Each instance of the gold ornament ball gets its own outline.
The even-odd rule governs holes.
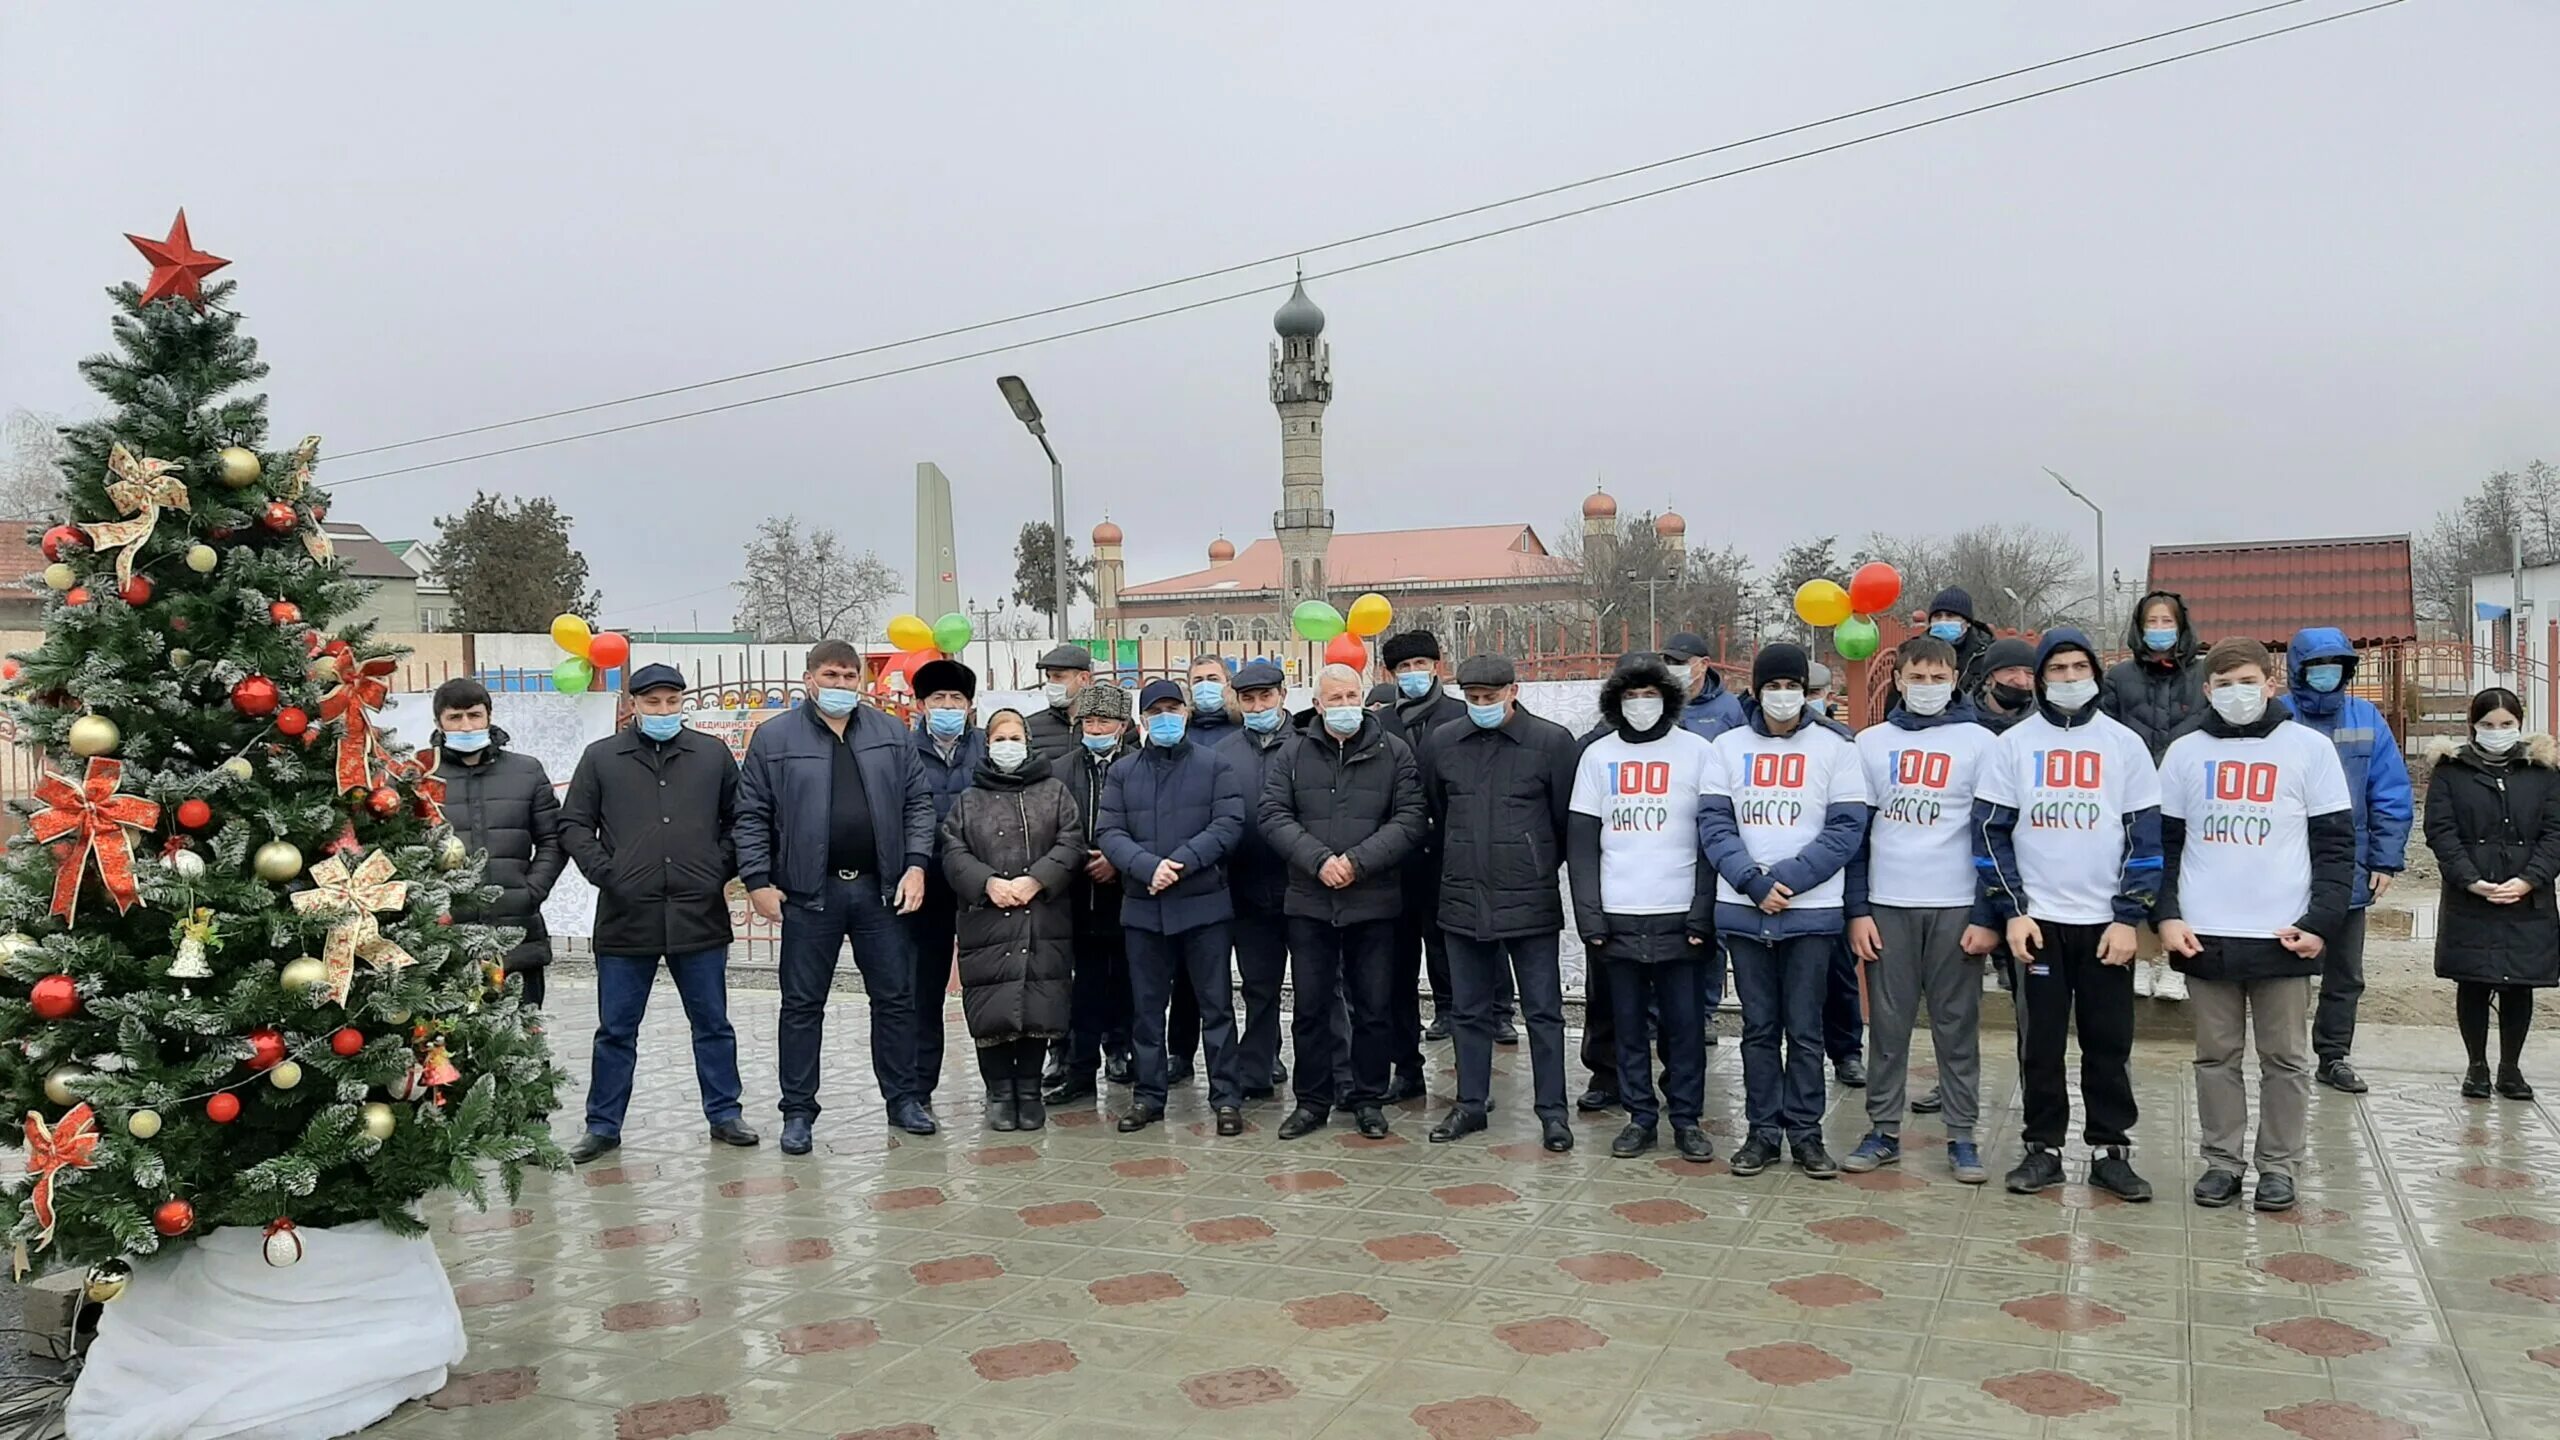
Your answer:
[[[121,744],[121,733],[115,723],[103,716],[88,714],[76,719],[69,728],[68,743],[74,754],[84,757],[94,757],[112,754]]]
[[[77,1066],[65,1064],[48,1073],[44,1082],[44,1089],[48,1100],[57,1105],[68,1106],[78,1103],[79,1097],[73,1087],[90,1077],[88,1072]]]
[[[84,1286],[84,1295],[88,1301],[104,1305],[118,1299],[126,1290],[131,1274],[130,1267],[121,1261],[106,1261],[91,1269]]]
[[[446,870],[459,869],[468,859],[467,847],[458,836],[447,836],[442,843],[439,854],[440,867]]]
[[[56,592],[68,592],[77,582],[77,574],[70,565],[56,561],[44,568],[43,577],[47,587]]]
[[[162,1130],[162,1119],[158,1112],[148,1109],[140,1109],[132,1112],[125,1124],[129,1134],[135,1139],[147,1141],[153,1138]]]
[[[257,453],[243,447],[231,446],[223,449],[219,454],[220,474],[224,486],[235,490],[245,488],[258,480],[263,469]]]
[[[316,682],[325,684],[334,682],[337,677],[338,666],[334,656],[323,655],[313,659],[309,664],[307,672],[309,677]]]
[[[304,867],[302,852],[290,842],[278,840],[267,842],[259,847],[254,856],[254,871],[258,877],[271,883],[283,883],[300,876]]]
[[[189,548],[185,554],[185,564],[197,574],[211,574],[219,565],[219,556],[213,547],[203,544],[198,544]]]
[[[182,668],[190,664],[194,658],[191,651],[184,648],[173,648],[168,653],[169,663],[174,667]]]
[[[395,1113],[390,1105],[380,1102],[372,1102],[363,1106],[361,1124],[365,1133],[380,1142],[389,1139],[393,1133],[396,1125]]]
[[[303,1070],[296,1061],[284,1060],[270,1068],[267,1073],[271,1084],[278,1090],[291,1090],[300,1084],[303,1078]]]
[[[317,957],[303,956],[289,962],[281,969],[280,982],[285,989],[298,992],[311,990],[325,983],[327,977],[325,964]]]
[[[253,778],[254,772],[250,761],[245,757],[234,757],[225,762],[220,768],[225,775],[239,781],[246,781]]]
[[[0,963],[15,963],[38,948],[37,941],[22,932],[13,932],[0,937]]]

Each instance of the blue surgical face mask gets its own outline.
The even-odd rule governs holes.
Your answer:
[[[1119,736],[1112,734],[1097,735],[1088,733],[1081,736],[1082,743],[1089,752],[1096,755],[1105,755],[1114,751],[1119,745]]]
[[[1337,736],[1348,737],[1357,732],[1366,712],[1358,705],[1325,707],[1322,712],[1322,720],[1327,730]]]
[[[1192,700],[1195,709],[1205,711],[1223,709],[1225,702],[1226,688],[1223,682],[1212,680],[1196,681],[1192,688]]]
[[[664,742],[675,738],[685,727],[686,717],[682,712],[670,714],[642,714],[637,717],[637,727],[644,736],[653,741]]]
[[[1959,643],[1967,633],[1968,626],[1960,620],[1932,621],[1928,628],[1928,633],[1933,637],[1949,644]]]
[[[1183,740],[1187,727],[1187,717],[1177,712],[1162,712],[1148,715],[1145,719],[1145,730],[1150,742],[1159,747],[1170,747],[1178,744]]]
[[[485,750],[491,742],[490,732],[482,730],[444,732],[442,739],[442,747],[449,752],[457,754],[473,754]]]
[[[1468,703],[1467,708],[1469,720],[1480,729],[1490,729],[1499,728],[1507,718],[1505,706],[1501,704],[1480,704]]]
[[[2173,648],[2178,638],[2178,631],[2175,627],[2165,628],[2146,628],[2142,632],[2144,643],[2152,652],[2165,653]]]
[[[1424,698],[1436,687],[1437,676],[1432,670],[1418,670],[1400,672],[1396,677],[1396,684],[1401,694],[1408,699]]]
[[[1283,710],[1278,705],[1264,710],[1244,713],[1243,724],[1254,733],[1269,733],[1278,729],[1284,716]]]
[[[813,702],[824,715],[841,718],[853,712],[859,701],[858,693],[852,689],[822,688],[814,691]]]
[[[934,709],[927,712],[927,722],[931,735],[941,739],[952,739],[961,736],[967,729],[967,714],[966,710]]]
[[[2319,693],[2330,693],[2339,689],[2344,680],[2345,668],[2341,662],[2313,663],[2304,668],[2303,676],[2306,688]]]

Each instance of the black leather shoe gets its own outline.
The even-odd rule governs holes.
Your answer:
[[[1495,1044],[1502,1046],[1515,1046],[1521,1043],[1521,1035],[1514,1022],[1508,1018],[1498,1022],[1495,1034]]]
[[[2489,1068],[2484,1064],[2474,1064],[2467,1069],[2461,1082],[2460,1093],[2465,1099],[2487,1099],[2493,1093]]]
[[[1169,1063],[1167,1073],[1168,1084],[1181,1084],[1192,1080],[1196,1074],[1195,1062],[1188,1058]]]
[[[2193,1200],[2198,1206],[2206,1208],[2224,1208],[2236,1203],[2242,1191],[2242,1181],[2240,1175],[2225,1169],[2213,1168],[2207,1170],[2195,1183],[2192,1193]]]
[[[590,1132],[583,1135],[569,1146],[566,1153],[573,1163],[582,1165],[620,1149],[620,1139]]]
[[[1576,1102],[1578,1109],[1585,1113],[1595,1113],[1617,1108],[1621,1100],[1615,1092],[1594,1086],[1583,1093]]]
[[[1916,1114],[1937,1114],[1943,1110],[1943,1100],[1942,1087],[1932,1086],[1927,1092],[1910,1102],[1910,1109]]]
[[[1461,1104],[1452,1107],[1445,1117],[1428,1132],[1428,1139],[1433,1143],[1448,1143],[1487,1129],[1488,1121],[1483,1114]]]
[[[1283,1062],[1275,1062],[1273,1067],[1271,1084],[1273,1089],[1285,1086],[1289,1079],[1289,1073],[1287,1065]]]
[[[2280,1174],[2270,1174],[2262,1172],[2257,1181],[2253,1203],[2254,1208],[2261,1212],[2282,1212],[2292,1210],[2297,1204],[2296,1188],[2291,1178]]]
[[[1422,1033],[1422,1039],[1431,1042],[1447,1041],[1451,1035],[1450,1020],[1446,1014],[1437,1014],[1429,1023]]]
[[[2130,1203],[2146,1203],[2154,1197],[2151,1185],[2134,1170],[2123,1150],[2111,1148],[2100,1152],[2093,1160],[2089,1172],[2089,1182],[2093,1187],[2107,1191]]]
[[[2064,1170],[2059,1152],[2031,1144],[2018,1163],[2008,1174],[2005,1181],[2007,1190],[2014,1194],[2035,1194],[2064,1182]]]
[[[1062,1079],[1042,1092],[1044,1101],[1050,1105],[1069,1105],[1081,1100],[1096,1098],[1099,1089],[1092,1074]]]
[[[890,1120],[893,1126],[912,1135],[929,1136],[938,1133],[938,1123],[928,1107],[920,1101],[908,1100],[897,1103],[890,1112]]]
[[[1567,1153],[1574,1147],[1574,1137],[1569,1125],[1561,1119],[1543,1121],[1542,1128],[1542,1142],[1545,1149],[1552,1153]]]
[[[1240,1108],[1229,1106],[1216,1109],[1215,1132],[1219,1137],[1234,1137],[1243,1134],[1244,1123]]]
[[[1134,1082],[1134,1064],[1132,1058],[1124,1054],[1115,1054],[1105,1059],[1103,1069],[1105,1078],[1110,1084],[1127,1085]]]
[[[785,1118],[779,1143],[782,1153],[794,1156],[804,1156],[812,1152],[813,1146],[812,1121],[806,1116],[791,1116]]]
[[[708,1131],[709,1138],[718,1143],[743,1148],[760,1145],[760,1135],[739,1121],[733,1120],[711,1124]]]
[[[984,1123],[990,1131],[1010,1133],[1019,1129],[1019,1104],[1015,1096],[1008,1092],[1002,1096],[991,1095],[986,1099],[984,1111]]]
[[[2346,1094],[2366,1094],[2369,1087],[2350,1063],[2342,1059],[2321,1064],[2315,1073],[2315,1079],[2320,1083]]]
[[[1777,1160],[1780,1152],[1776,1144],[1762,1137],[1754,1136],[1745,1141],[1732,1156],[1729,1167],[1732,1174],[1739,1177],[1756,1176]]]
[[[1277,1131],[1278,1138],[1283,1141],[1295,1140],[1324,1127],[1329,1117],[1325,1111],[1302,1105],[1283,1120]]]
[[[1036,1083],[1026,1080],[1017,1081],[1017,1117],[1019,1128],[1024,1131],[1044,1130],[1046,1122],[1046,1110],[1041,1091]]]
[[[1810,1179],[1835,1179],[1840,1172],[1838,1164],[1819,1138],[1799,1141],[1793,1145],[1793,1157],[1800,1170]]]
[[[1163,1119],[1164,1111],[1160,1106],[1137,1105],[1121,1116],[1116,1124],[1120,1133],[1136,1133]]]
[[[1658,1132],[1656,1127],[1630,1121],[1612,1141],[1610,1153],[1613,1158],[1631,1159],[1658,1148]]]
[[[1389,1133],[1389,1125],[1381,1107],[1373,1104],[1356,1107],[1356,1122],[1360,1135],[1373,1140],[1386,1138]]]
[[[2496,1092],[2501,1097],[2518,1101],[2532,1101],[2535,1097],[2535,1091],[2522,1075],[2519,1069],[2502,1067],[2496,1081]]]
[[[1714,1159],[1714,1149],[1710,1138],[1702,1128],[1694,1125],[1674,1127],[1674,1144],[1682,1159],[1702,1164]]]
[[[1427,1098],[1428,1090],[1424,1076],[1418,1072],[1407,1071],[1397,1077],[1391,1084],[1385,1098],[1388,1103]]]
[[[1867,1083],[1867,1075],[1861,1057],[1851,1056],[1839,1060],[1834,1068],[1840,1084],[1845,1088],[1864,1089]]]

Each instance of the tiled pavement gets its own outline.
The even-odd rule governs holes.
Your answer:
[[[956,1005],[938,1138],[892,1137],[869,1102],[862,1002],[838,999],[818,1155],[788,1160],[772,1147],[774,997],[735,997],[751,1111],[769,1143],[742,1153],[704,1143],[678,1008],[661,989],[621,1164],[537,1180],[515,1208],[433,1215],[471,1334],[471,1355],[447,1392],[395,1415],[382,1433],[410,1437],[859,1436],[871,1440],[1158,1436],[1590,1437],[2175,1436],[2325,1440],[2560,1435],[2560,1135],[2544,1107],[2460,1101],[2442,1059],[2450,1032],[2408,1031],[2368,1048],[2375,1091],[2361,1102],[2319,1091],[2303,1208],[2284,1218],[2192,1208],[2189,1069],[2175,1046],[2146,1045],[2138,1059],[2143,1167],[2165,1198],[2137,1208],[2076,1187],[2028,1200],[1998,1191],[2016,1126],[2013,1066],[1994,1056],[1991,1188],[1948,1179],[1934,1123],[1914,1122],[1902,1168],[1835,1182],[1605,1156],[1617,1117],[1581,1120],[1570,1157],[1536,1146],[1522,1051],[1499,1061],[1493,1132],[1449,1148],[1426,1145],[1420,1107],[1395,1112],[1395,1137],[1372,1144],[1339,1127],[1283,1147],[1270,1104],[1238,1140],[1210,1136],[1202,1092],[1177,1092],[1171,1123],[1127,1138],[1089,1109],[1027,1137],[983,1134]],[[1739,1056],[1731,1041],[1711,1052],[1710,1127],[1725,1150],[1738,1132]],[[581,1082],[592,991],[555,984],[555,1034]],[[1835,1091],[1831,1138],[1843,1153],[1863,1129],[1858,1096]]]

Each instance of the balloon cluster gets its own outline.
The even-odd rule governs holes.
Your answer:
[[[630,645],[627,637],[617,633],[597,633],[584,618],[564,613],[553,620],[549,634],[567,655],[555,665],[552,675],[554,689],[561,694],[584,694],[606,673],[623,667],[629,661]]]
[[[1833,648],[1842,659],[1856,661],[1873,657],[1880,645],[1880,632],[1872,616],[1890,608],[1901,595],[1903,579],[1892,565],[1876,560],[1857,569],[1847,589],[1826,577],[1805,581],[1796,592],[1792,603],[1797,616],[1810,626],[1833,628]]]
[[[1324,645],[1323,659],[1326,664],[1341,664],[1364,670],[1369,657],[1363,641],[1384,632],[1394,619],[1391,604],[1383,595],[1371,591],[1355,599],[1347,615],[1324,600],[1307,600],[1298,605],[1292,614],[1292,626],[1303,639]]]
[[[889,622],[886,633],[888,641],[898,653],[882,666],[882,677],[895,674],[905,679],[912,689],[913,671],[936,658],[959,656],[975,637],[970,619],[961,612],[950,612],[929,623],[915,614],[899,614]]]

